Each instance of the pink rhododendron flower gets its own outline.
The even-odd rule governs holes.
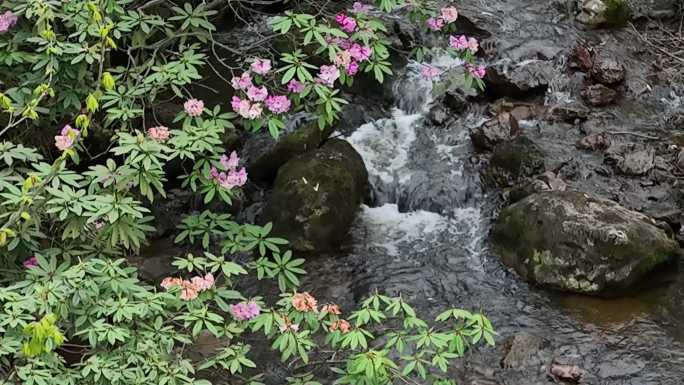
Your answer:
[[[484,65],[475,66],[471,65],[466,65],[466,68],[471,75],[477,78],[483,79],[486,74],[486,69]]]
[[[287,96],[270,96],[266,99],[265,104],[270,111],[277,114],[286,113],[291,108],[291,103]]]
[[[321,81],[327,85],[332,86],[339,77],[340,75],[339,69],[333,65],[322,65],[318,76]]]
[[[244,118],[247,118],[250,110],[251,104],[248,99],[241,99],[237,96],[233,96],[231,102],[231,106],[236,113]]]
[[[252,78],[249,72],[245,72],[239,77],[234,77],[231,79],[231,83],[234,89],[239,90],[245,90],[254,85],[252,83]]]
[[[305,85],[300,82],[296,80],[291,80],[288,84],[288,92],[295,93],[300,93],[304,91]]]
[[[199,117],[202,113],[204,109],[204,102],[195,98],[187,100],[184,104],[184,109],[187,114],[192,117]]]
[[[357,25],[356,20],[350,17],[343,13],[339,13],[335,18],[336,21],[343,31],[348,32],[354,32],[356,29]]]
[[[422,68],[421,72],[421,76],[425,79],[430,80],[432,80],[438,77],[441,73],[441,72],[438,68],[431,65],[423,65]]]
[[[435,18],[436,17],[431,17],[427,19],[426,23],[429,29],[433,31],[438,31],[442,29],[443,28],[445,23],[443,18],[439,17]]]
[[[268,94],[268,92],[265,86],[260,87],[251,86],[247,91],[247,97],[252,101],[263,101],[267,98]]]
[[[169,131],[168,127],[164,126],[159,126],[155,127],[152,127],[148,129],[148,133],[149,137],[155,140],[162,142],[168,140],[169,136]]]
[[[261,310],[259,306],[255,302],[251,301],[247,302],[243,302],[236,304],[230,306],[230,311],[233,316],[236,320],[243,321],[249,320],[254,318],[259,315]]]
[[[358,72],[359,66],[357,62],[353,61],[347,66],[346,71],[348,76],[353,76]]]
[[[236,152],[234,151],[232,152],[231,152],[230,156],[225,155],[225,154],[221,156],[220,161],[221,165],[227,170],[232,170],[236,169],[239,164],[239,160],[240,160]]]
[[[479,43],[478,43],[477,39],[471,37],[471,38],[468,39],[468,47],[473,54],[477,53],[477,52],[479,48]]]
[[[65,125],[60,132],[61,135],[55,136],[55,146],[61,151],[65,151],[73,146],[80,135],[80,130],[74,129],[69,125]]]
[[[457,50],[464,50],[468,48],[468,42],[466,36],[462,35],[461,35],[457,37],[453,35],[449,37],[449,46]]]
[[[199,293],[210,289],[214,286],[215,280],[213,274],[209,273],[202,277],[196,276],[191,279],[191,282]]]
[[[458,16],[458,12],[456,8],[451,6],[449,7],[445,7],[441,9],[441,18],[447,23],[452,23],[457,20]]]
[[[307,292],[302,293],[297,293],[293,295],[292,300],[292,304],[294,308],[298,311],[303,312],[308,312],[310,311],[317,312],[317,300]]]
[[[32,257],[28,259],[23,262],[23,267],[27,269],[29,269],[38,266],[38,261],[36,256],[32,256]]]
[[[169,289],[176,286],[181,286],[183,281],[181,278],[173,277],[168,277],[163,279],[161,283],[161,287],[168,290]]]
[[[354,43],[349,49],[349,53],[354,60],[361,62],[365,61],[369,59],[372,53],[371,48],[366,46],[362,46],[356,43]]]
[[[16,24],[18,20],[18,17],[11,11],[6,11],[4,14],[0,15],[0,33],[6,32]]]
[[[263,75],[267,73],[271,70],[271,61],[267,59],[257,58],[255,58],[251,65],[251,70],[258,74]]]
[[[105,225],[105,222],[101,220],[95,220],[97,221],[93,222],[95,229],[98,230],[102,229]]]
[[[371,7],[370,5],[364,4],[358,1],[354,3],[352,7],[351,12],[356,13],[366,13],[370,11]]]

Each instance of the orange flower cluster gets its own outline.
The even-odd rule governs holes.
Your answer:
[[[195,299],[200,292],[207,290],[214,286],[215,281],[213,275],[210,273],[203,277],[193,277],[191,281],[183,280],[182,278],[174,277],[167,277],[161,282],[161,286],[167,290],[173,287],[181,286],[181,291],[180,298],[187,301]]]
[[[342,320],[335,321],[330,325],[329,330],[331,331],[335,331],[339,330],[342,334],[345,334],[351,330],[351,324],[347,321],[342,319]]]
[[[292,304],[294,308],[298,311],[303,312],[318,312],[317,305],[317,300],[307,292],[302,293],[296,293],[292,298]]]

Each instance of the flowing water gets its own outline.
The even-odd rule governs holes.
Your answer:
[[[487,238],[497,197],[487,195],[481,188],[467,127],[482,118],[476,111],[467,112],[444,127],[433,127],[424,116],[431,102],[430,84],[420,78],[418,65],[410,64],[395,88],[397,106],[391,117],[362,125],[346,138],[364,158],[372,187],[372,204],[362,206],[343,253],[310,261],[308,269],[312,272],[303,285],[326,300],[334,300],[349,308],[377,288],[389,294],[401,294],[412,301],[424,316],[431,317],[441,309],[452,306],[484,311],[492,320],[499,334],[499,347],[479,349],[471,353],[457,373],[461,384],[531,385],[549,383],[548,366],[553,359],[577,365],[586,371],[584,384],[630,384],[637,385],[680,384],[684,382],[684,351],[678,341],[677,320],[682,320],[681,311],[682,283],[670,284],[634,297],[612,300],[603,300],[553,293],[531,287],[502,265],[487,249]],[[540,337],[544,341],[524,365],[517,368],[503,368],[500,363],[505,353],[501,346],[506,337],[522,333]],[[438,64],[448,67],[459,64],[445,61]]]

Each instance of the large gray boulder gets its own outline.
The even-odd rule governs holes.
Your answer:
[[[504,209],[497,220],[492,233],[492,240],[495,252],[509,265],[527,280],[553,289],[589,294],[612,295],[632,285],[655,267],[677,256],[679,252],[678,243],[672,239],[648,217],[625,208],[612,201],[589,196],[579,192],[552,191],[534,194]]]
[[[337,139],[331,139],[318,149],[305,153],[290,160],[280,169],[274,184],[271,200],[265,212],[267,219],[273,222],[274,234],[288,239],[294,249],[307,252],[328,250],[337,246],[345,237],[354,219],[367,188],[368,174],[362,158],[347,141]]]
[[[248,174],[251,180],[263,182],[272,182],[275,178],[280,167],[296,156],[317,148],[330,135],[331,130],[320,130],[316,121],[300,125],[280,135],[278,139],[274,139],[266,129],[247,137],[243,150]]]

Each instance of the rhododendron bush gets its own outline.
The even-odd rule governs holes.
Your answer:
[[[389,35],[383,19],[389,13],[409,19],[426,32],[439,35],[440,47],[414,47],[414,59],[425,62],[421,76],[449,87],[482,88],[486,68],[477,64],[478,40],[456,33],[457,8],[414,1],[381,0],[375,3],[330,4],[322,10],[297,2],[269,20],[273,35],[294,49],[277,51],[272,47],[233,48],[214,39],[219,9],[245,18],[260,2],[175,3],[155,0],[5,0],[0,6],[0,384],[260,384],[264,359],[253,352],[273,349],[292,369],[290,384],[318,384],[316,376],[346,384],[428,383],[451,384],[448,366],[480,341],[494,345],[494,329],[484,315],[457,309],[446,310],[428,323],[403,298],[374,293],[356,309],[343,309],[336,303],[320,303],[315,294],[300,285],[306,264],[288,248],[288,241],[271,235],[271,225],[240,223],[220,209],[229,206],[249,179],[239,150],[227,149],[224,140],[230,132],[266,130],[278,139],[292,113],[305,112],[315,117],[321,130],[334,125],[346,102],[343,90],[364,74],[380,83],[393,74]],[[196,198],[174,233],[174,243],[187,252],[170,262],[175,273],[156,281],[143,280],[132,262],[158,225],[150,205],[166,198],[170,183],[180,187]],[[202,80],[201,71],[213,71],[235,91],[219,103],[210,103],[193,94]],[[175,120],[160,123],[149,107],[171,100],[176,102]],[[427,62],[431,56],[446,54],[459,58],[464,65],[447,71]],[[244,282],[272,281],[279,294],[246,294]],[[217,349],[200,358],[190,353],[200,338],[215,338]],[[219,50],[230,52],[238,66],[229,66],[216,55]],[[106,143],[104,151],[92,153],[92,142]],[[178,182],[168,171],[181,169]]]

